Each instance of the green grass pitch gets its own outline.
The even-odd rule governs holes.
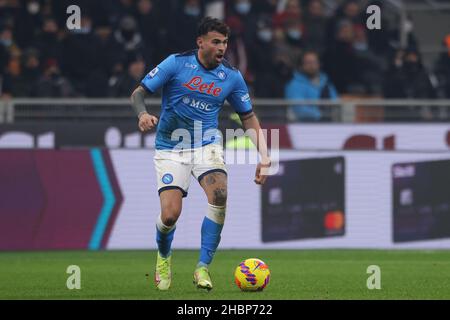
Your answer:
[[[450,251],[370,250],[219,250],[210,269],[214,287],[211,292],[199,291],[192,283],[192,276],[198,255],[197,251],[175,250],[173,257],[173,278],[171,290],[161,293],[154,288],[153,275],[156,251],[106,251],[4,252],[0,253],[0,299],[192,299],[247,299],[252,300],[277,299],[450,299]],[[252,257],[260,258],[268,264],[271,271],[271,280],[265,291],[250,293],[240,291],[234,283],[234,270],[240,261]],[[81,269],[81,290],[68,290],[65,283],[70,275],[65,271],[69,265],[78,265]],[[369,265],[378,265],[381,269],[381,290],[369,290],[366,285],[369,276],[366,272]]]

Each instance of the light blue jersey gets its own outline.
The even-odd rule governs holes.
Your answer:
[[[247,86],[240,72],[236,69],[230,66],[226,60],[214,69],[207,69],[199,62],[197,49],[181,54],[172,54],[146,75],[141,84],[144,88],[153,93],[162,87],[162,108],[160,118],[157,126],[156,149],[172,149],[180,146],[181,141],[184,148],[188,147],[193,148],[220,141],[220,136],[218,130],[218,114],[226,99],[238,114],[247,114],[253,111]],[[190,141],[186,141],[177,129],[186,129],[190,135]],[[194,136],[194,126],[196,130]]]

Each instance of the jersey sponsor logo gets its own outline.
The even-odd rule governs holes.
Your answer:
[[[215,83],[214,82],[208,83],[204,83],[202,77],[198,76],[194,76],[189,82],[181,84],[183,85],[183,86],[192,91],[198,91],[202,93],[209,94],[207,95],[219,96],[221,91],[223,89],[219,87],[215,87]]]
[[[247,93],[241,97],[241,101],[244,102],[249,101],[250,99],[250,97],[248,93]]]
[[[203,101],[186,96],[182,98],[182,102],[187,105],[194,108],[207,111],[211,111],[211,104],[208,103]]]
[[[199,66],[196,65],[191,63],[185,63],[185,65],[184,66],[188,68],[195,69]]]
[[[154,69],[149,72],[149,77],[152,78],[158,73],[159,69],[160,68],[156,67]]]
[[[189,104],[191,100],[190,99],[189,97],[185,96],[182,100],[184,104]]]

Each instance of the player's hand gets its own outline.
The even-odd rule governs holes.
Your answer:
[[[269,161],[265,161],[262,163],[258,163],[256,170],[254,182],[259,185],[263,185],[264,184],[266,180],[268,175],[267,175],[269,168],[271,165],[270,159]]]
[[[151,115],[147,113],[143,113],[139,118],[139,124],[138,122],[139,129],[143,132],[153,129],[157,124],[158,122],[158,118],[155,116]]]

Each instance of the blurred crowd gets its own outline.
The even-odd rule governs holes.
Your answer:
[[[241,71],[255,97],[332,98],[345,94],[384,96],[390,98],[421,98],[450,97],[450,35],[443,43],[449,51],[442,54],[434,70],[425,70],[413,32],[408,33],[408,44],[406,48],[399,48],[399,33],[394,24],[384,21],[382,30],[367,30],[366,25],[367,15],[364,10],[370,2],[383,7],[382,1],[339,0],[335,10],[328,12],[322,0],[110,0],[0,0],[0,92],[2,96],[21,97],[127,97],[145,73],[169,54],[195,48],[196,26],[203,16],[212,12],[223,17],[232,30],[226,58]],[[76,3],[81,9],[81,29],[68,31],[66,7]],[[306,113],[314,119],[314,110],[299,109],[295,112]]]

